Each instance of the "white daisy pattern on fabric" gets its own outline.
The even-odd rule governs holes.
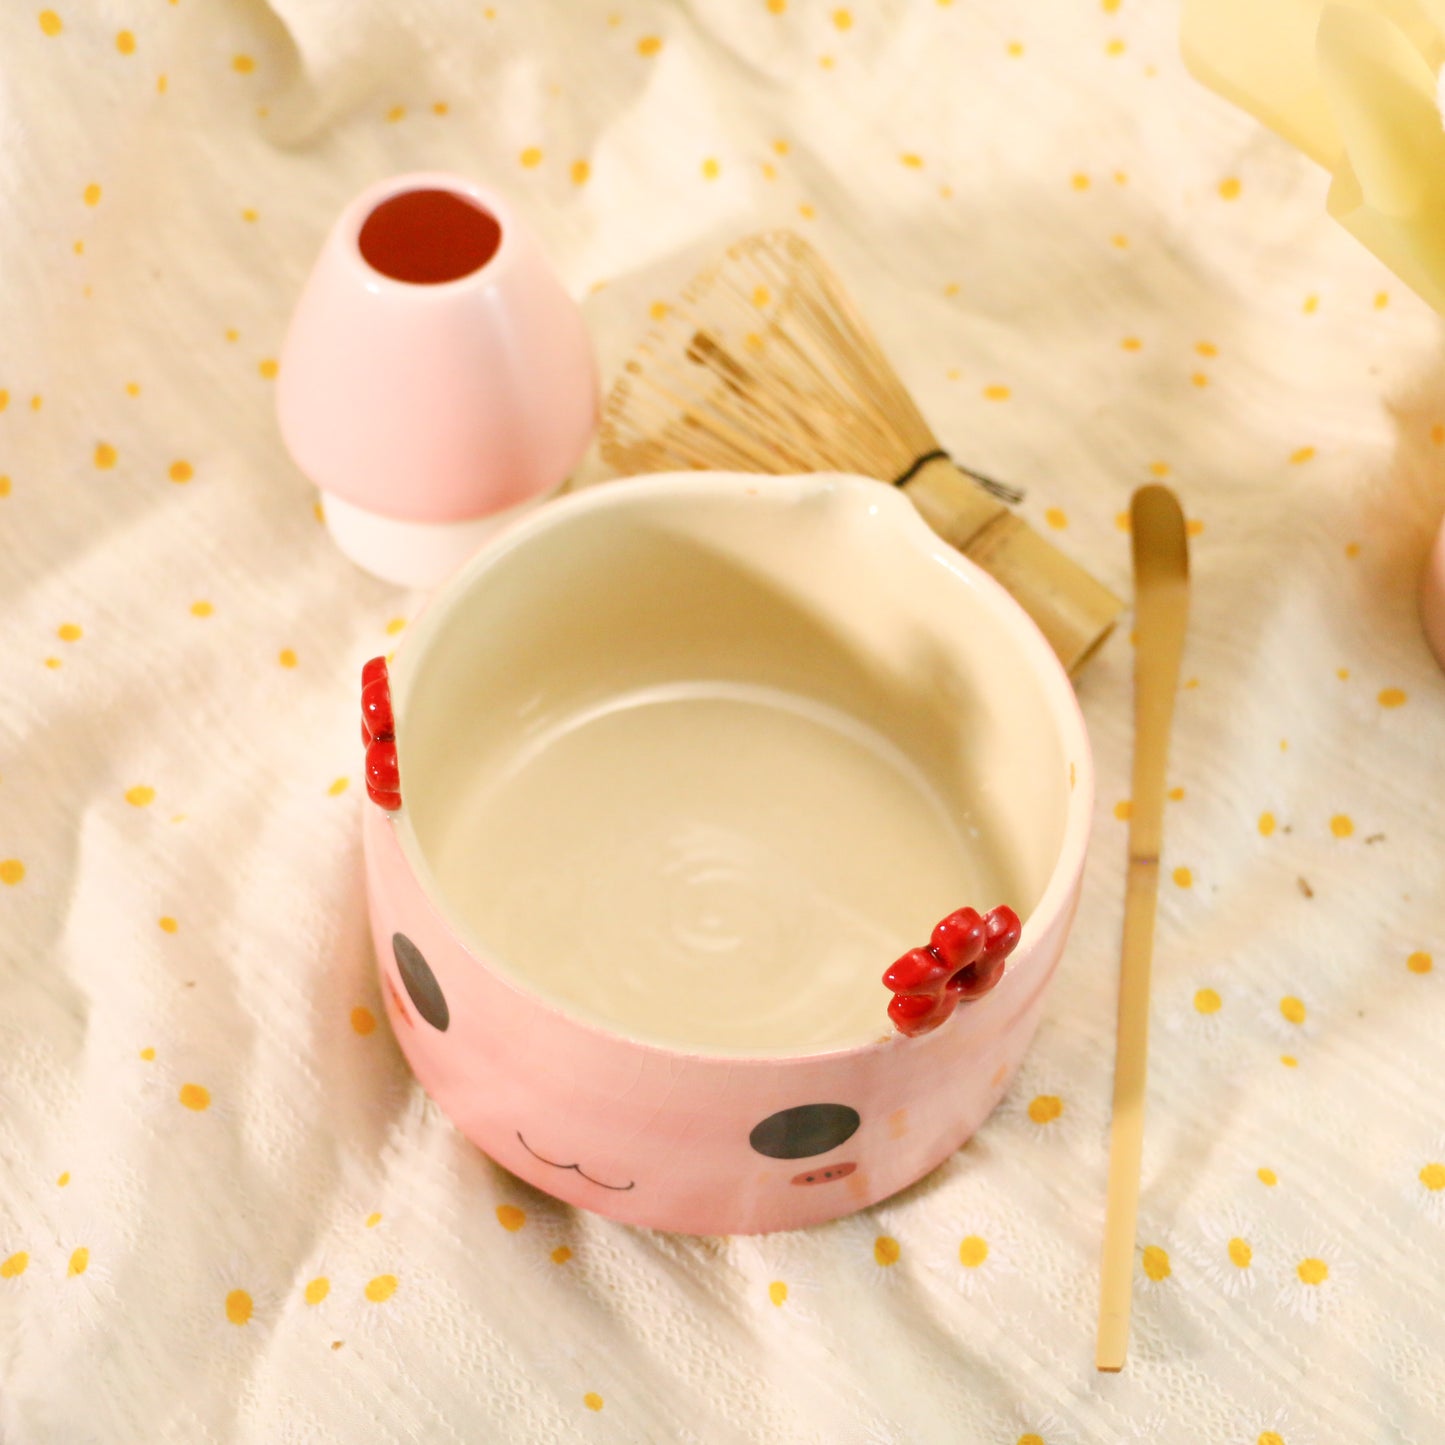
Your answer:
[[[1255,1288],[1261,1273],[1256,1255],[1259,1245],[1259,1230],[1238,1208],[1227,1208],[1223,1212],[1206,1214],[1197,1225],[1197,1232],[1180,1250],[1199,1273],[1227,1297],[1238,1297]]]
[[[1312,1324],[1337,1305],[1341,1293],[1349,1287],[1354,1272],[1352,1263],[1343,1249],[1333,1241],[1310,1240],[1293,1246],[1269,1271],[1277,1279],[1283,1270],[1283,1277],[1278,1289],[1277,1301],[1294,1315]]]

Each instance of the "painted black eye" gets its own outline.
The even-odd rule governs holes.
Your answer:
[[[404,934],[396,933],[393,938],[393,951],[403,983],[414,1006],[425,1021],[440,1031],[445,1031],[449,1024],[449,1009],[441,988],[433,972],[420,951]]]
[[[750,1144],[755,1151],[772,1158],[793,1159],[820,1154],[840,1145],[854,1134],[861,1122],[859,1114],[849,1106],[825,1103],[797,1106],[774,1113],[754,1127],[750,1135]]]

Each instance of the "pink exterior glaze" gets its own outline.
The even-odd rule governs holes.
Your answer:
[[[1427,560],[1421,582],[1420,601],[1421,615],[1426,637],[1441,667],[1445,669],[1445,522],[1443,522]]]
[[[416,173],[388,179],[354,199],[332,228],[296,308],[281,360],[277,404],[282,435],[297,465],[319,488],[374,514],[418,522],[452,522],[499,512],[557,487],[581,459],[596,425],[596,366],[580,312],[507,202],[493,191],[445,173]],[[446,189],[471,198],[501,224],[502,240],[494,256],[472,274],[444,284],[410,284],[381,275],[364,261],[356,243],[362,225],[378,203],[408,190]]]
[[[861,1048],[808,1057],[752,1059],[697,1055],[660,1049],[583,1024],[509,982],[460,943],[418,883],[399,847],[393,817],[367,805],[363,830],[372,925],[389,1019],[416,1078],[469,1139],[511,1172],[557,1198],[630,1224],[700,1234],[754,1233],[796,1228],[832,1219],[885,1198],[921,1178],[962,1145],[998,1104],[1032,1038],[1077,905],[1080,869],[1043,928],[1028,926],[1000,984],[982,1000],[959,1008],[946,1025],[919,1039],[891,1033]],[[862,1116],[858,1131],[831,1152],[802,1159],[771,1159],[752,1151],[748,1136],[755,1125],[778,1110],[809,1103],[844,1103]],[[444,1033],[419,1016],[399,975],[391,939],[399,931],[418,947],[442,988],[451,1017]],[[830,1181],[797,1185],[795,1177],[855,1165]],[[879,1019],[884,1028],[887,991],[879,986]]]

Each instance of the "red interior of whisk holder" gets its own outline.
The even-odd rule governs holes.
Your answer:
[[[393,280],[416,285],[444,284],[471,275],[489,262],[501,246],[502,230],[496,218],[467,196],[446,189],[420,189],[400,193],[377,204],[361,227],[357,243],[361,256],[372,269]]]

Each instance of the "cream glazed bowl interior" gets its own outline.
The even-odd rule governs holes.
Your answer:
[[[510,1171],[556,1197],[630,1223],[696,1233],[758,1232],[808,1225],[863,1207],[912,1183],[964,1143],[999,1101],[1033,1033],[1076,908],[1093,804],[1090,746],[1069,681],[1036,627],[996,582],[932,534],[901,493],[861,477],[684,473],[609,483],[548,504],[502,533],[449,582],[409,631],[391,666],[369,664],[364,704],[374,805],[363,810],[369,901],[387,1011],[416,1077],[469,1138]],[[894,1025],[889,1003],[930,1016],[910,1033]],[[1008,908],[1023,928],[1005,937]]]

